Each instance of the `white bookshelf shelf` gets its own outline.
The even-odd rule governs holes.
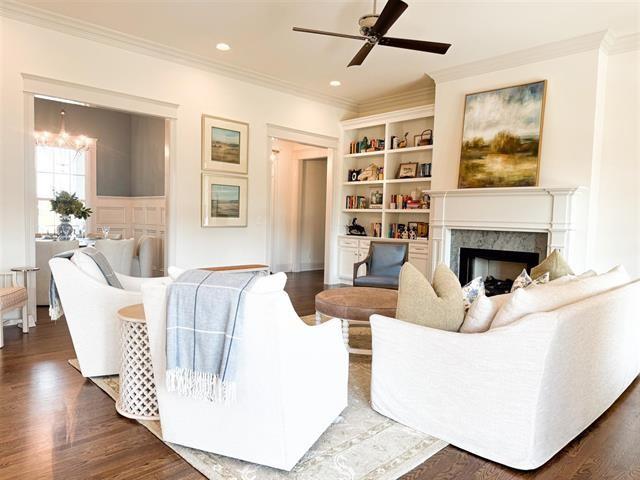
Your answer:
[[[345,238],[354,239],[375,241],[396,242],[421,243],[427,243],[429,238],[420,238],[412,240],[408,239],[400,239],[381,237],[367,236],[351,235],[343,234],[338,237]]]
[[[362,181],[344,182],[343,185],[348,186],[369,185],[381,185],[385,182],[382,180],[375,180],[373,181]]]
[[[342,211],[345,213],[382,213],[384,209],[378,208],[366,208],[364,209],[343,209]]]
[[[413,178],[393,179],[390,179],[386,180],[386,183],[416,183],[431,182],[431,177],[417,177]]]
[[[378,151],[364,152],[360,153],[348,154],[344,155],[346,159],[347,158],[352,158],[367,157],[378,156],[382,156],[385,154],[385,150],[380,150]]]
[[[404,153],[417,152],[424,151],[428,151],[433,149],[433,145],[429,145],[425,146],[409,147],[403,148],[399,148],[395,149],[385,150],[385,153],[389,154]]]
[[[338,171],[340,178],[341,201],[350,196],[356,195],[365,197],[367,206],[373,192],[377,191],[382,194],[382,202],[384,206],[390,206],[390,198],[394,195],[411,195],[412,191],[428,192],[432,184],[432,177],[394,178],[401,162],[431,163],[434,145],[414,146],[404,148],[390,149],[392,137],[402,137],[408,132],[408,138],[411,144],[415,137],[425,130],[434,128],[434,115],[433,104],[342,121],[342,137],[341,152],[348,152],[352,142],[361,141],[365,136],[369,139],[384,139],[386,149],[352,154],[346,153],[339,157],[340,165]],[[340,205],[337,227],[340,231],[354,217],[358,217],[358,223],[364,227],[367,234],[372,234],[375,228],[380,228],[382,237],[364,236],[348,236],[337,234],[342,238],[391,242],[408,242],[417,246],[410,253],[409,261],[415,264],[426,277],[430,271],[428,250],[422,247],[428,245],[428,238],[421,238],[414,240],[388,238],[393,224],[406,224],[414,222],[430,223],[430,210],[426,208],[416,209],[391,209],[387,208],[375,209],[345,209]],[[337,278],[350,280],[353,273],[353,263],[367,254],[365,246],[356,241],[357,246],[350,244],[338,245]],[[348,176],[350,170],[363,168],[371,163],[384,169],[384,179],[359,182],[344,181]]]
[[[431,209],[425,209],[415,208],[413,209],[384,209],[385,214],[386,213],[398,213],[402,214],[407,213],[429,213]]]
[[[428,151],[433,149],[433,145],[429,145],[427,146],[407,147],[405,148],[389,149],[358,153],[348,154],[343,155],[346,158],[356,158],[360,157],[381,156],[386,154],[407,153],[424,151]]]

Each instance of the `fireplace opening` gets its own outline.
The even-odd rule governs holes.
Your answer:
[[[490,296],[509,292],[516,277],[525,269],[530,273],[531,269],[539,263],[539,253],[471,248],[461,247],[459,255],[459,278],[462,285],[481,275],[484,279],[486,296]]]

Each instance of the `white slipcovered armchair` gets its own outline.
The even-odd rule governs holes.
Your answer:
[[[314,327],[304,324],[296,314],[287,295],[283,290],[286,275],[278,274],[265,279],[273,288],[256,287],[245,293],[244,318],[244,335],[241,341],[241,363],[237,379],[237,403],[230,405],[215,405],[203,400],[194,400],[165,389],[166,344],[166,285],[148,285],[143,286],[143,296],[151,347],[151,352],[162,427],[163,440],[174,443],[289,471],[347,405],[348,355],[343,342],[340,323],[335,319]]]
[[[144,282],[153,282],[168,283],[169,279],[165,277],[150,279],[137,278],[116,274],[123,287],[120,289],[109,286],[99,272],[95,275],[91,275],[82,270],[70,260],[62,258],[53,258],[48,262],[55,281],[81,371],[83,377],[88,377],[119,374],[121,359],[120,332],[120,323],[116,312],[121,308],[129,305],[142,303],[141,287]]]
[[[625,285],[548,312],[530,314],[511,324],[482,333],[466,334],[437,330],[376,315],[371,317],[373,340],[372,379],[372,406],[376,411],[401,423],[444,440],[467,451],[511,467],[527,470],[541,466],[606,411],[640,373],[640,321],[636,302],[640,295],[640,280]]]

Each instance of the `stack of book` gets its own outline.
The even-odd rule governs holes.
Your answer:
[[[389,225],[389,238],[395,239],[399,239],[403,238],[402,236],[406,229],[406,225],[404,224],[397,223],[393,223]]]
[[[367,208],[367,202],[366,197],[362,196],[352,195],[348,195],[350,196],[346,196],[345,209],[363,209]]]

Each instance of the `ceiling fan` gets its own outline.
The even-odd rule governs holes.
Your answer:
[[[401,0],[388,0],[380,15],[376,14],[376,0],[373,0],[373,14],[364,15],[359,19],[360,31],[361,35],[351,35],[297,27],[293,27],[293,31],[339,37],[367,41],[353,58],[348,66],[361,65],[376,44],[393,47],[439,54],[445,54],[452,44],[388,37],[384,36],[390,28],[399,18],[409,5]]]

